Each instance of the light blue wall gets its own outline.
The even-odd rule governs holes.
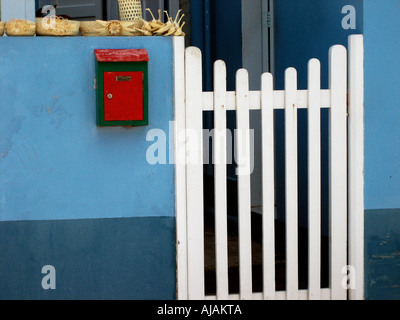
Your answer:
[[[364,0],[365,67],[365,205],[366,209],[377,209],[400,208],[400,69],[400,61],[399,57],[400,47],[399,35],[400,31],[400,2],[396,0]]]
[[[146,142],[146,133],[153,128],[163,129],[168,135],[169,121],[173,119],[173,91],[172,38],[148,37],[85,38],[81,37],[61,38],[38,37],[32,38],[1,37],[0,45],[0,220],[42,220],[155,216],[174,216],[174,165],[149,165],[146,159],[146,151],[152,142]],[[149,54],[149,126],[136,128],[96,128],[96,102],[94,85],[95,71],[94,48],[146,48]]]
[[[400,2],[396,0],[364,0],[365,82],[365,230],[365,299],[377,299],[381,300],[400,299],[399,255],[400,231],[400,76],[400,62],[399,58],[400,46],[399,36],[400,30]]]

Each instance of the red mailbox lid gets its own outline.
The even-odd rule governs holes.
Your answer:
[[[146,49],[95,49],[96,59],[100,62],[132,62],[149,61],[148,53]]]

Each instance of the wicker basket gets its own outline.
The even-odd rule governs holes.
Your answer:
[[[4,34],[4,22],[0,21],[0,36],[3,36]]]
[[[129,21],[140,20],[142,17],[142,11],[141,0],[118,0],[120,16],[120,20],[123,21]]]
[[[59,17],[53,17],[49,18],[36,18],[36,31],[37,35],[42,36],[77,36],[79,33],[80,22],[66,19]]]
[[[18,19],[13,19],[6,22],[5,25],[6,34],[9,36],[34,36],[36,32],[36,24],[37,23],[26,20]]]
[[[143,22],[139,20],[130,22],[126,21],[116,21],[118,20],[108,21],[97,20],[95,21],[82,21],[80,25],[81,36],[139,36],[142,34],[133,28],[139,28],[142,26]]]
[[[108,35],[106,29],[97,21],[81,21],[80,26],[80,31],[82,36],[106,36]]]

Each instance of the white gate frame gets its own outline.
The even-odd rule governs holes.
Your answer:
[[[214,65],[214,92],[203,92],[201,54],[199,48],[189,47],[185,51],[183,37],[174,37],[175,109],[175,151],[177,266],[177,299],[354,299],[364,299],[364,134],[363,121],[364,99],[363,35],[350,35],[348,45],[348,53],[344,46],[338,45],[332,47],[329,52],[329,89],[321,90],[320,85],[320,62],[316,59],[310,60],[308,66],[308,90],[297,90],[297,71],[293,68],[288,68],[285,73],[285,90],[273,90],[272,74],[266,73],[262,74],[262,91],[248,91],[248,72],[243,69],[237,71],[237,92],[226,92],[226,69],[223,61],[217,61]],[[215,198],[216,248],[216,267],[217,291],[215,296],[205,296],[204,287],[203,166],[202,119],[203,111],[215,111],[215,128],[221,135],[213,141],[213,148],[220,158],[226,158],[223,130],[226,129],[226,110],[237,110],[237,128],[248,130],[249,110],[261,109],[262,125],[263,235],[263,293],[252,293],[251,276],[250,175],[238,176],[240,293],[235,295],[228,294],[227,234],[226,171],[224,162],[215,165]],[[274,214],[274,186],[273,109],[285,109],[286,189],[286,291],[275,291]],[[297,200],[297,110],[301,108],[308,108],[309,127],[309,281],[307,290],[298,290]],[[320,278],[320,108],[330,108],[330,288],[320,289]],[[241,154],[250,155],[248,139],[237,145]],[[350,288],[343,287],[349,277]]]

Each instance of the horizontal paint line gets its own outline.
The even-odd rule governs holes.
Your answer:
[[[137,216],[115,217],[95,217],[73,218],[67,218],[45,219],[30,219],[0,220],[0,224],[2,223],[6,223],[11,222],[9,223],[18,222],[38,222],[59,221],[81,221],[102,220],[116,220],[137,219],[175,219],[175,216],[161,216],[157,215],[159,216]]]

